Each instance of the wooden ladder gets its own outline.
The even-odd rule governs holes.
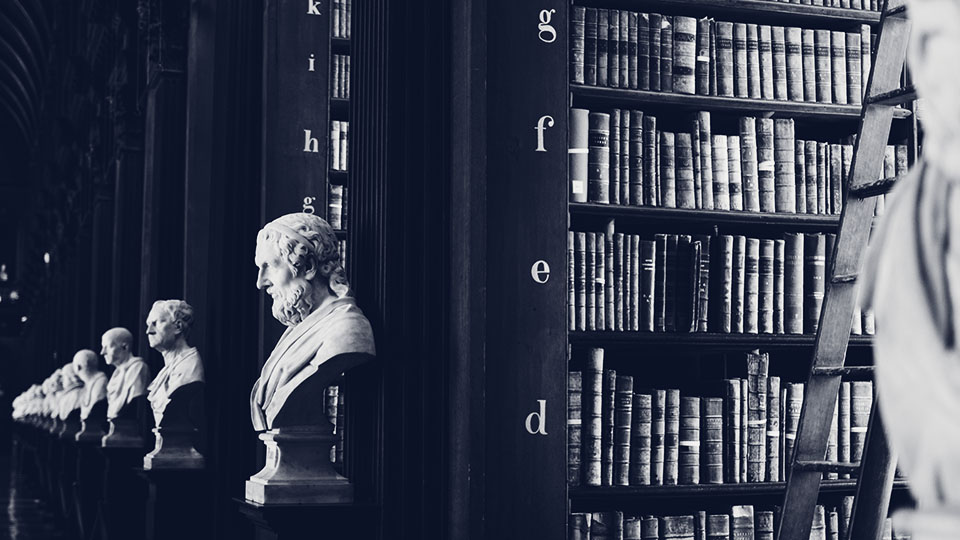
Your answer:
[[[857,280],[862,267],[874,215],[876,196],[887,192],[896,182],[896,178],[881,178],[883,159],[896,104],[912,101],[916,94],[912,87],[901,88],[900,84],[910,30],[903,0],[887,0],[881,19],[880,29],[865,97],[848,186],[833,255],[833,265],[829,272],[809,378],[807,383],[793,457],[790,463],[782,514],[778,529],[777,540],[809,540],[823,472],[851,473],[857,475],[857,489],[848,537],[840,540],[880,540],[889,504],[897,463],[887,443],[882,422],[874,399],[861,461],[857,463],[825,462],[828,439],[842,375],[873,375],[872,366],[860,367],[844,366],[858,289]]]

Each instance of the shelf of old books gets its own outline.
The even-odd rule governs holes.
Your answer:
[[[773,538],[801,409],[852,158],[872,52],[872,25],[880,20],[876,3],[814,2],[650,0],[642,4],[625,1],[576,0],[569,10],[569,63],[567,288],[568,374],[567,475],[570,537],[647,538]],[[858,461],[862,455],[873,392],[872,382],[852,377],[842,382],[825,458],[836,461]],[[857,479],[828,472],[814,520],[814,539],[845,532]],[[884,178],[905,173],[916,155],[915,120],[895,123],[884,158]],[[871,311],[855,309],[847,357],[848,364],[869,365],[875,324]],[[909,119],[906,108],[895,116]]]

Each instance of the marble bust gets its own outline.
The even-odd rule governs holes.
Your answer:
[[[76,437],[77,440],[100,440],[104,434],[103,426],[106,419],[107,376],[98,368],[98,357],[94,351],[86,349],[77,352],[74,356],[72,364],[77,376],[84,382],[84,391],[81,397],[80,406],[80,418],[82,426]]]
[[[163,355],[164,365],[148,388],[148,398],[155,420],[156,445],[154,450],[144,458],[144,468],[202,468],[204,464],[203,456],[194,448],[193,441],[202,420],[202,408],[204,377],[203,363],[197,349],[188,345],[187,341],[194,319],[194,310],[189,304],[181,300],[161,300],[154,303],[146,321],[147,327],[146,332],[150,346]]]
[[[332,228],[326,221],[312,214],[297,213],[283,216],[267,224],[258,234],[255,261],[258,268],[257,287],[272,296],[272,315],[287,327],[263,367],[250,395],[250,411],[253,426],[267,446],[267,466],[247,481],[246,498],[262,504],[340,502],[352,499],[352,487],[346,479],[336,474],[326,457],[333,442],[332,425],[326,416],[321,399],[325,386],[345,371],[374,357],[375,349],[371,325],[353,300],[339,256],[338,243]]]
[[[107,364],[115,368],[106,386],[107,404],[106,416],[110,424],[109,432],[102,440],[103,447],[142,447],[144,442],[138,417],[138,404],[144,400],[150,378],[150,369],[141,358],[133,356],[133,334],[125,328],[118,327],[109,330],[103,334],[101,341],[101,352]]]
[[[60,371],[62,388],[57,401],[57,416],[61,422],[61,426],[58,435],[72,440],[80,428],[80,411],[82,399],[84,392],[84,383],[75,372],[72,362],[62,367]]]
[[[45,418],[44,423],[48,431],[53,432],[60,429],[59,414],[59,398],[62,391],[62,383],[61,368],[57,368],[44,382],[44,389],[43,414]]]

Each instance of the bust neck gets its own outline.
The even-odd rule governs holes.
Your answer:
[[[171,365],[176,359],[179,356],[184,352],[190,349],[186,342],[181,337],[169,349],[159,350],[164,360],[165,367]]]

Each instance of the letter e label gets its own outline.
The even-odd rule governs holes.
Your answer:
[[[547,435],[545,422],[546,414],[546,400],[537,400],[539,406],[539,410],[531,413],[526,417],[525,426],[526,430],[532,435],[540,434],[541,435]],[[534,422],[536,422],[536,430],[534,427]]]
[[[537,260],[531,268],[531,276],[536,283],[545,284],[548,280],[550,276],[550,268],[548,263],[543,260]]]

